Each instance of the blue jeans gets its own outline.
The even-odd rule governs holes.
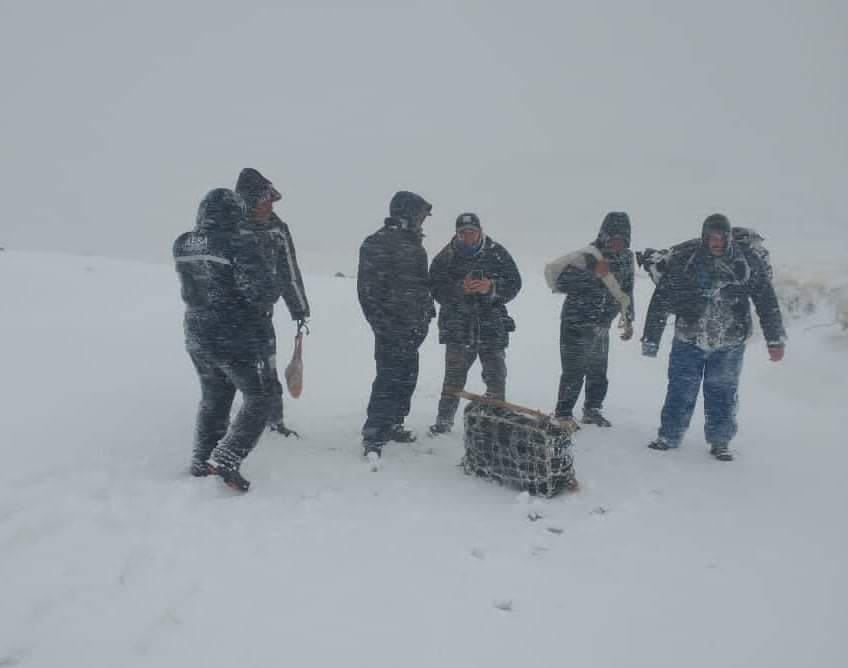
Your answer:
[[[709,444],[728,444],[737,433],[736,415],[738,400],[738,385],[742,367],[745,344],[714,351],[705,351],[693,344],[674,338],[669,361],[667,394],[662,411],[659,435],[672,447],[678,447],[689,426],[702,381],[704,390],[705,438]]]

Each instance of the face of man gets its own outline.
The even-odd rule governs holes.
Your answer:
[[[711,232],[707,234],[707,247],[712,256],[717,257],[721,256],[725,253],[726,247],[724,235],[716,232]]]
[[[626,246],[626,241],[621,237],[611,237],[606,244],[606,248],[612,253],[618,253],[622,251]]]
[[[464,246],[469,247],[475,246],[480,241],[481,235],[481,230],[474,228],[465,228],[457,231],[457,237]]]
[[[254,219],[259,222],[267,222],[273,210],[273,202],[269,199],[259,201],[254,210]]]

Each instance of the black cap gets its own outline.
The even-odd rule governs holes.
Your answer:
[[[474,229],[481,230],[481,224],[479,218],[476,214],[470,212],[459,214],[456,220],[456,231],[458,232],[464,229]]]

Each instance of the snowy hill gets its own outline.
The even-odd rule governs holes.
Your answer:
[[[724,465],[707,456],[698,412],[681,451],[658,454],[643,447],[654,436],[665,385],[668,333],[657,361],[640,357],[637,342],[612,344],[608,411],[613,430],[582,429],[574,447],[581,492],[545,502],[463,475],[456,466],[462,454],[461,430],[445,438],[387,447],[381,472],[370,473],[360,457],[359,433],[373,372],[371,336],[360,316],[353,279],[306,275],[315,314],[305,348],[306,380],[301,400],[286,399],[286,421],[305,436],[298,441],[267,433],[243,469],[254,485],[248,495],[235,497],[217,480],[191,480],[186,472],[199,387],[183,349],[178,284],[172,267],[49,254],[0,252],[0,424],[2,428],[0,487],[0,666],[171,667],[261,666],[476,667],[518,666],[835,667],[845,663],[848,581],[845,568],[848,456],[841,433],[848,341],[838,328],[807,328],[833,320],[832,313],[812,313],[792,322],[786,361],[769,364],[761,338],[751,342],[743,371],[737,461]],[[553,408],[559,371],[557,340],[560,299],[544,289],[540,268],[522,264],[526,286],[511,310],[519,326],[508,353],[508,398],[546,411]],[[442,373],[442,352],[433,328],[422,352],[421,376],[409,423],[421,433],[434,417]],[[281,310],[277,317],[281,359],[287,357],[293,328]],[[637,297],[639,329],[651,286],[641,279]],[[476,366],[468,389],[483,389]]]

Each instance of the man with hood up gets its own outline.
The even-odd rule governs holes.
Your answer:
[[[398,191],[391,199],[389,213],[382,228],[365,239],[360,248],[357,284],[359,301],[365,317],[374,332],[376,372],[362,432],[365,455],[374,454],[379,457],[387,441],[410,442],[415,441],[415,435],[404,428],[403,423],[410,410],[411,397],[417,384],[419,358],[418,349],[426,337],[430,321],[436,314],[429,288],[427,255],[423,245],[422,225],[431,212],[432,205],[419,195],[408,191]]]
[[[676,253],[669,258],[666,271],[656,287],[649,306],[642,339],[642,351],[645,356],[656,357],[668,314],[675,314],[674,338],[669,361],[668,387],[657,438],[647,446],[656,450],[666,450],[678,447],[689,425],[701,385],[704,393],[705,435],[711,454],[720,461],[731,461],[733,457],[729,444],[737,432],[737,393],[746,342],[752,333],[751,300],[755,305],[771,361],[781,361],[786,337],[779,305],[771,280],[769,268],[760,256],[733,242],[731,224],[723,214],[713,214],[706,218],[702,227],[701,243],[688,252]]]
[[[433,436],[451,431],[459,400],[449,391],[464,388],[470,368],[479,356],[488,396],[504,400],[507,371],[505,357],[510,332],[516,328],[505,306],[520,292],[522,281],[514,260],[504,247],[483,233],[479,217],[473,213],[463,213],[456,220],[456,235],[434,259],[430,268],[430,283],[433,297],[440,305],[438,321],[440,343],[446,344],[444,383],[436,420],[429,430]]]
[[[610,428],[611,424],[601,411],[608,389],[609,329],[614,318],[620,314],[621,339],[626,341],[632,338],[634,313],[633,298],[634,274],[634,256],[630,250],[631,228],[629,216],[624,212],[610,212],[605,216],[596,240],[586,247],[549,263],[545,269],[546,282],[554,292],[567,294],[561,312],[560,345],[562,371],[555,416],[575,429],[573,410],[585,380],[585,393],[582,422]]]
[[[233,489],[246,492],[250,484],[239,473],[241,463],[255,445],[265,426],[273,392],[273,377],[267,354],[267,322],[278,294],[259,245],[254,237],[239,235],[238,228],[245,216],[245,205],[240,196],[228,189],[219,188],[209,192],[200,203],[195,229],[179,236],[172,247],[181,287],[181,294],[186,307],[184,322],[186,347],[199,377],[202,393],[197,419],[190,473],[196,477],[217,474]],[[234,422],[228,422],[236,390],[243,394],[243,404]]]
[[[256,169],[246,168],[240,172],[235,191],[244,199],[247,210],[246,220],[240,228],[243,235],[254,235],[260,243],[264,260],[268,265],[274,289],[284,300],[293,321],[297,322],[299,332],[311,314],[296,256],[294,244],[288,226],[273,212],[273,204],[281,199],[281,195],[271,182]],[[275,392],[268,418],[269,428],[285,436],[298,434],[285,426],[283,416],[283,389],[276,370],[276,339],[272,317],[267,320],[268,336],[269,363],[273,371]]]

